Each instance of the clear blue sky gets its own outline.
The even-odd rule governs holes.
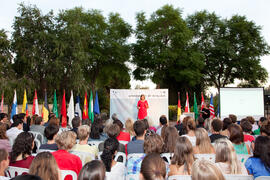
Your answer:
[[[233,14],[245,15],[248,19],[253,21],[262,27],[262,34],[269,45],[270,43],[270,15],[269,10],[270,4],[270,0],[30,0],[26,1],[18,0],[1,0],[0,11],[0,28],[10,32],[12,31],[12,25],[14,18],[17,14],[18,4],[22,2],[26,4],[34,4],[45,13],[53,9],[56,14],[59,10],[72,8],[76,6],[81,6],[86,9],[100,9],[106,17],[111,12],[117,12],[129,23],[135,28],[135,15],[137,12],[144,11],[148,16],[159,8],[166,4],[171,4],[175,7],[181,8],[183,11],[183,15],[184,19],[188,15],[201,10],[208,10],[209,12],[213,12],[224,18],[230,18]],[[262,58],[262,65],[267,69],[270,75],[270,56],[266,56]],[[149,86],[149,81],[144,82],[132,81],[132,88],[137,84],[144,86]],[[154,88],[153,83],[149,87]]]

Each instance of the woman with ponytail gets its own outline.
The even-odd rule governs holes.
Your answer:
[[[118,140],[115,138],[108,138],[104,143],[104,149],[102,154],[101,155],[101,159],[105,166],[106,170],[106,180],[113,180],[115,179],[120,180],[124,180],[125,170],[124,172],[125,166],[123,163],[115,161],[114,158],[117,152],[117,151],[119,144]]]

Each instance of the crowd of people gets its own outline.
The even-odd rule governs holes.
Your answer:
[[[159,120],[159,126],[154,126],[151,121],[146,119],[134,121],[128,118],[123,125],[115,113],[110,119],[105,113],[95,116],[94,122],[88,120],[81,120],[78,116],[72,119],[72,127],[63,128],[59,119],[53,113],[49,113],[49,121],[45,123],[41,117],[35,115],[31,118],[22,113],[12,116],[13,123],[8,119],[8,115],[0,112],[0,180],[8,178],[5,170],[10,166],[29,169],[29,174],[18,176],[14,179],[31,177],[32,179],[55,180],[61,180],[61,170],[70,170],[75,172],[80,180],[103,180],[124,179],[130,176],[143,180],[164,180],[171,176],[184,175],[190,175],[193,180],[204,180],[212,179],[223,180],[225,174],[234,174],[251,175],[255,178],[261,176],[270,176],[270,120],[264,117],[260,118],[257,125],[253,117],[247,117],[239,121],[233,114],[223,120],[217,119],[204,119],[200,117],[196,120],[191,117],[185,117],[175,125],[169,123],[166,116],[162,115]],[[215,162],[197,159],[197,154],[211,154],[215,156]],[[45,138],[39,147],[35,142],[35,136],[30,132],[38,132]],[[84,152],[92,155],[83,160],[71,152]],[[238,154],[246,154],[250,156],[245,163],[241,163]],[[123,158],[115,158],[118,152],[126,153],[127,161],[123,164]],[[171,155],[170,163],[161,156],[164,152]],[[93,141],[101,143],[97,145],[90,145]],[[72,179],[68,175],[65,179]]]

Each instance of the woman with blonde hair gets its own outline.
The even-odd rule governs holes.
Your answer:
[[[174,127],[168,126],[170,127],[166,127],[164,135],[164,153],[173,153],[175,148],[176,141],[179,136],[176,128]]]
[[[175,145],[174,154],[172,158],[171,164],[169,168],[170,168],[170,172],[169,172],[168,176],[179,175],[190,175],[191,171],[191,167],[194,161],[194,158],[192,145],[188,138],[184,137],[178,137]]]
[[[225,138],[223,138],[216,140],[215,143],[216,156],[215,161],[216,166],[220,168],[221,171],[225,174],[247,174],[247,170],[245,168],[243,164],[238,161],[236,152],[233,145],[229,140]]]
[[[184,129],[186,130],[187,134],[181,136],[184,136],[188,138],[192,145],[193,146],[197,145],[196,144],[196,135],[195,137],[196,124],[194,118],[193,118],[189,116],[185,118],[183,122]]]
[[[41,152],[40,154],[39,152],[32,162],[29,170],[29,174],[38,176],[42,178],[44,180],[61,180],[61,174],[55,159],[53,156],[50,152]]]
[[[210,139],[206,130],[202,128],[198,128],[198,130],[197,128],[195,132],[196,140],[196,145],[193,149],[194,154],[214,154],[215,152],[214,148],[211,143]]]
[[[131,137],[135,136],[135,133],[133,127],[134,121],[130,118],[128,118],[125,123],[125,132],[128,132],[129,133]]]
[[[197,160],[193,163],[192,167],[192,171],[191,176],[192,180],[225,180],[225,178],[219,168],[215,166],[215,164],[210,161],[206,160],[202,159],[204,160]]]

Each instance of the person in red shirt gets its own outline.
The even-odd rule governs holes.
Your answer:
[[[247,141],[251,142],[255,140],[255,138],[251,135],[252,129],[252,125],[247,119],[243,119],[243,121],[242,119],[240,125],[243,131],[244,135],[244,142],[248,142]]]
[[[140,120],[144,119],[147,115],[147,110],[149,107],[147,100],[145,100],[145,95],[142,94],[140,97],[140,99],[137,104],[138,114],[138,119]]]
[[[34,158],[35,157],[31,155],[32,150],[34,146],[34,137],[31,133],[27,132],[21,132],[17,137],[14,142],[10,156],[10,161],[9,166],[13,166],[23,168],[29,168]]]
[[[78,176],[82,167],[82,163],[80,158],[79,157],[68,152],[68,151],[72,149],[72,148],[76,143],[76,133],[75,133],[72,131],[66,131],[64,132],[63,132],[56,137],[55,141],[57,145],[59,150],[56,151],[52,153],[57,163],[60,170],[70,170],[74,171]],[[72,177],[68,176],[68,177],[64,179],[67,180],[72,179]]]
[[[117,124],[119,126],[120,130],[120,132],[118,136],[117,135],[117,140],[120,141],[128,141],[129,143],[130,139],[130,134],[126,132],[123,131],[123,123],[119,120],[117,119],[113,121],[113,124]]]

